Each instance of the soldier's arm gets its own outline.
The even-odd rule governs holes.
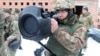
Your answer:
[[[15,39],[19,39],[20,38],[20,34],[17,26],[18,26],[18,22],[13,21],[11,24],[12,24],[10,29],[12,30],[12,34],[7,38],[7,41],[10,42],[14,40]]]
[[[82,15],[80,15],[79,20],[80,21],[82,21]]]
[[[86,43],[86,37],[85,37],[87,29],[86,31],[86,28],[83,26],[82,26],[76,30],[73,35],[73,36],[70,35],[66,32],[64,30],[60,30],[56,31],[58,33],[54,33],[55,38],[67,49],[68,49],[68,50],[73,52],[74,51],[79,51]]]
[[[89,19],[89,23],[90,27],[94,27],[92,16],[91,15],[87,18]]]

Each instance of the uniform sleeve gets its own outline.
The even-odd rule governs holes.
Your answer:
[[[5,18],[6,22],[5,26],[6,26],[5,32],[10,34],[11,36],[12,32],[12,18],[10,17],[6,19]]]
[[[12,30],[13,25],[12,22],[13,24],[12,18],[10,18],[9,23],[9,30],[12,35],[13,32],[13,28]]]
[[[83,23],[83,20],[82,15],[80,15],[79,20],[79,21]]]
[[[82,26],[76,30],[72,36],[67,33],[66,31],[59,29],[57,29],[59,30],[54,33],[54,36],[58,41],[59,42],[68,50],[72,52],[77,51],[79,51],[83,46],[84,48],[84,46],[86,43],[86,36],[85,38],[86,32],[86,28]]]
[[[82,21],[82,15],[80,15],[79,20],[80,21]]]
[[[94,26],[92,17],[91,14],[88,18],[89,23],[90,27],[93,27]]]
[[[8,42],[10,42],[15,39],[20,39],[20,35],[21,36],[19,32],[18,26],[18,22],[17,21],[13,21],[12,26],[12,28],[11,28],[13,32],[12,33],[7,39]]]

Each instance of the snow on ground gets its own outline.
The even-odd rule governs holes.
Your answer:
[[[27,40],[22,38],[22,44],[21,45],[23,49],[21,50],[18,49],[16,55],[14,56],[35,56],[34,53],[34,52],[36,49],[41,47],[39,44],[34,41]],[[91,38],[88,38],[87,44],[88,44],[86,52],[83,53],[85,53],[84,56],[100,56],[100,43],[97,42]],[[43,40],[42,43],[45,44],[46,44],[47,40]]]
[[[36,49],[41,47],[39,44],[34,41],[26,40],[27,39],[22,39],[22,44],[21,45],[23,49],[24,50],[17,50],[16,56],[34,56],[34,52]],[[100,43],[98,43],[91,38],[89,38],[87,43],[88,45],[87,49],[84,56],[100,56]],[[46,40],[41,41],[45,43],[44,44],[48,41]]]
[[[88,46],[84,56],[100,56],[100,43],[97,42],[91,38],[88,38],[88,43],[87,41]]]
[[[18,48],[16,55],[14,56],[35,56],[34,53],[34,52],[36,49],[41,47],[37,42],[28,40],[22,38],[22,44],[21,42],[22,50],[19,50]],[[44,44],[46,44],[47,40],[42,40],[41,42]]]

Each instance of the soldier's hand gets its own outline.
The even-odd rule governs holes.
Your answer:
[[[51,32],[54,33],[58,28],[58,23],[55,19],[51,19]]]

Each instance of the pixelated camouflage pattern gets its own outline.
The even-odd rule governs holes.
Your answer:
[[[69,9],[75,8],[75,4],[73,0],[56,0],[54,1],[55,9],[66,8],[71,8]]]
[[[84,24],[87,29],[92,28],[90,27],[94,27],[93,20],[91,14],[89,12],[84,15],[82,13],[80,16],[79,22],[80,21]]]
[[[2,10],[0,8],[0,56],[6,56],[5,48],[4,43],[3,33],[4,29],[4,20]]]
[[[5,30],[4,28],[5,33],[9,33],[10,36],[12,33],[12,28],[11,30],[12,27],[11,22],[12,24],[12,19],[10,15],[9,17],[5,18]]]
[[[87,41],[86,42],[87,38],[86,40],[86,34],[87,30],[83,24],[78,24],[78,27],[73,31],[73,27],[74,29],[77,25],[75,25],[79,22],[74,23],[72,26],[64,25],[59,25],[59,26],[58,30],[54,33],[52,34],[54,35],[50,36],[50,38],[47,44],[47,46],[52,52],[58,56],[78,56],[80,49],[84,47],[85,46]],[[48,56],[48,54],[45,55]]]
[[[9,8],[5,8],[4,10],[3,8],[3,12],[5,12],[11,14],[11,10]]]
[[[11,27],[12,31],[12,33],[7,39],[8,42],[10,42],[15,39],[20,40],[21,35],[20,34],[18,24],[18,16],[14,15],[11,16],[13,21],[11,24],[13,26]],[[11,50],[8,46],[8,50],[7,55],[10,56],[14,56],[16,52],[16,51]]]

